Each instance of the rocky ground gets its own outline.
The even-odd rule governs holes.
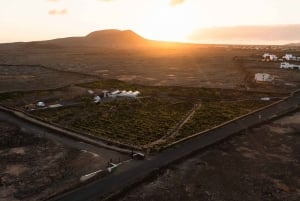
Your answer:
[[[164,201],[175,200],[181,201],[186,200],[221,201],[252,201],[256,200],[265,201],[296,201],[300,199],[300,111],[259,127],[251,129],[195,155],[177,165],[173,165],[167,169],[162,171],[156,178],[146,182],[132,190],[121,198],[120,201],[147,200],[147,201],[156,200]]]
[[[0,122],[0,129],[1,127],[0,137],[0,201],[15,201],[20,200],[31,201],[44,200],[50,196],[70,188],[71,187],[80,183],[79,178],[83,175],[95,171],[104,163],[103,158],[98,155],[66,147],[61,144],[42,138],[36,136],[31,133],[26,133],[21,129],[11,124],[3,122]]]

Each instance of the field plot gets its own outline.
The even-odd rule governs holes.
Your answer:
[[[0,65],[0,92],[19,91],[24,91],[48,89],[53,89],[63,87],[71,84],[91,81],[95,79],[93,77],[76,73],[64,72],[47,68],[41,66],[13,65]]]
[[[24,106],[28,105],[30,101],[39,100],[46,96],[59,99],[59,94],[63,97],[69,97],[68,93],[74,95],[72,100],[64,101],[73,103],[75,99],[76,105],[69,104],[63,107],[34,110],[28,112],[42,119],[65,127],[83,132],[116,142],[147,148],[152,146],[152,143],[164,139],[158,145],[167,144],[213,127],[266,105],[270,104],[273,101],[261,101],[260,98],[264,97],[283,96],[283,94],[275,94],[248,92],[233,90],[178,87],[161,87],[138,85],[115,80],[101,80],[97,82],[82,84],[61,91],[69,92],[65,94],[60,91],[40,91],[25,93],[12,93],[2,94],[2,103],[14,107],[25,110]],[[90,89],[96,91],[100,89],[110,90],[123,89],[138,90],[141,92],[141,96],[137,98],[114,98],[95,104],[92,97],[85,94]],[[199,105],[193,115],[185,122],[184,122],[188,115],[195,105]],[[178,130],[174,129],[183,122],[185,123]],[[79,93],[75,97],[74,90]]]
[[[98,105],[94,104],[87,104],[79,106],[69,107],[63,109],[45,110],[36,111],[32,113],[48,121],[74,128],[107,138],[117,141],[132,145],[144,145],[161,137],[168,132],[169,129],[191,108],[192,104],[185,102],[175,102],[165,101],[154,98],[148,98],[140,101],[134,100],[125,100],[115,101]]]
[[[245,46],[217,45],[184,45],[166,44],[164,45],[157,45],[149,47],[129,48],[79,47],[73,48],[45,48],[30,46],[16,48],[0,47],[0,63],[13,65],[17,64],[24,65],[38,64],[56,71],[69,72],[73,72],[99,76],[104,79],[116,79],[133,83],[155,86],[178,86],[195,87],[222,88],[243,90],[284,92],[296,90],[300,85],[299,80],[300,72],[280,69],[280,62],[262,62],[262,55],[267,52],[283,55],[288,52],[296,55],[300,55],[299,51],[277,47],[271,50],[268,46],[255,48]],[[267,84],[257,83],[253,82],[255,73],[269,73],[276,78],[274,83]],[[69,79],[63,80],[59,77],[51,76],[51,79],[45,79],[39,78],[43,83],[52,82],[57,85],[65,82]],[[30,84],[23,81],[26,90],[26,84]],[[78,77],[77,81],[82,80]]]
[[[179,131],[178,135],[174,136],[178,139],[180,139],[186,136],[189,136],[200,131],[204,131],[205,130],[216,126],[240,116],[244,115],[250,112],[262,107],[266,105],[266,102],[260,101],[252,101],[246,100],[248,101],[232,102],[209,102],[203,103],[201,109],[197,110],[192,119],[183,126]]]
[[[40,64],[55,69],[96,75],[105,78],[117,79],[134,83],[159,86],[171,85],[182,86],[227,88],[239,88],[244,82],[245,74],[241,68],[232,62],[233,57],[246,55],[249,53],[238,50],[234,50],[209,46],[174,46],[170,45],[165,47],[157,47],[133,49],[116,49],[96,48],[48,49],[28,49],[27,51],[17,50],[0,50],[0,62],[11,64]]]

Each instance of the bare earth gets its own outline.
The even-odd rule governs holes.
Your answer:
[[[59,143],[35,136],[31,133],[27,133],[12,124],[0,122],[0,172],[0,201],[15,201],[19,200],[30,201],[34,201],[43,200],[58,193],[80,184],[80,176],[105,168],[109,159],[107,156],[86,151],[67,147]]]
[[[176,165],[174,165],[163,171],[156,178],[137,187],[120,199],[121,201],[145,200],[149,201],[154,200],[167,201],[171,200],[178,201],[188,200],[223,201],[251,201],[255,200],[266,201],[298,201],[300,198],[300,163],[299,159],[300,153],[300,112],[287,116],[265,125],[249,130],[222,143],[214,146]]]
[[[27,65],[16,66],[14,65],[10,66],[0,65],[0,93],[4,92],[15,91],[26,91],[37,90],[50,89],[54,89],[66,86],[77,83],[89,82],[95,80],[95,77],[93,77],[76,73],[63,72],[42,67],[43,66],[25,66]]]
[[[42,88],[53,88],[70,84],[77,82],[82,82],[95,78],[84,75],[61,72],[62,71],[82,73],[103,78],[115,79],[142,84],[159,86],[164,85],[201,87],[218,88],[227,88],[261,90],[267,91],[274,90],[288,91],[297,89],[300,85],[300,72],[279,69],[280,63],[267,63],[261,62],[261,55],[265,52],[274,51],[268,50],[242,49],[238,47],[231,46],[225,47],[199,45],[189,46],[174,46],[120,49],[92,48],[72,48],[48,49],[30,48],[24,49],[0,47],[0,64],[21,65],[17,67],[0,67],[1,86],[0,91],[4,91],[11,87],[10,91],[15,90],[33,90],[34,86],[39,89]],[[268,73],[275,77],[276,82],[272,83],[259,84],[253,83],[255,73]],[[41,65],[47,67],[46,69],[29,68],[25,65]],[[285,51],[276,50],[278,55],[284,55]],[[289,52],[297,55],[299,52]],[[17,81],[12,83],[12,79]]]
[[[8,104],[20,107],[30,103],[34,104],[38,101],[45,101],[50,104],[65,102],[69,104],[75,103],[87,90],[73,85],[105,78],[121,80],[134,83],[157,86],[181,86],[235,89],[286,93],[300,88],[300,71],[278,69],[281,63],[266,63],[261,61],[261,55],[266,52],[276,53],[269,49],[246,49],[239,47],[227,46],[185,45],[174,46],[170,45],[147,48],[117,48],[67,47],[58,48],[54,46],[28,46],[0,46],[0,92],[47,90],[32,94],[26,99],[20,99]],[[225,142],[210,148],[192,157],[178,165],[174,165],[161,173],[157,178],[134,189],[120,200],[181,200],[230,201],[296,201],[300,200],[300,164],[299,160],[300,150],[300,112],[248,131]],[[0,201],[15,200],[35,201],[44,199],[77,184],[81,175],[89,173],[103,167],[107,160],[106,156],[101,156],[86,152],[69,148],[59,143],[36,137],[31,133],[25,133],[15,126],[0,121]],[[275,82],[265,83],[257,83],[253,80],[255,73],[268,73],[275,77]],[[286,50],[278,49],[276,54],[281,55],[286,54]],[[291,53],[300,56],[299,50]],[[60,88],[54,91],[48,90]]]

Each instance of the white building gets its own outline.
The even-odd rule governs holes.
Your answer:
[[[94,102],[97,103],[99,103],[101,101],[101,97],[99,96],[95,96],[94,98]]]
[[[269,74],[265,73],[256,73],[255,76],[255,81],[258,82],[269,82],[273,81],[274,77]]]
[[[264,53],[262,57],[263,57],[263,61],[277,61],[278,59],[278,57],[276,55],[268,53]]]
[[[122,91],[119,95],[118,93],[118,96],[123,97],[136,98],[139,94],[140,96],[140,92],[138,91],[132,92],[134,91],[124,91],[126,90]]]
[[[265,59],[266,58],[271,54],[269,53],[264,53],[262,57]]]
[[[300,70],[300,65],[292,64],[291,64],[287,62],[282,62],[280,66],[281,69],[291,69]]]
[[[115,90],[117,91],[114,91],[108,94],[108,97],[115,98],[122,92],[119,90]]]
[[[109,91],[105,90],[103,91],[102,92],[101,97],[104,98],[110,97],[109,96]]]
[[[88,90],[88,93],[92,95],[94,94],[94,91],[92,90]]]
[[[297,57],[296,57],[291,54],[287,54],[282,57],[282,58],[288,61],[295,60],[293,61],[297,60]]]

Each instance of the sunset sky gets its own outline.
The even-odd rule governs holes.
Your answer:
[[[222,27],[231,27],[243,25],[291,25],[300,24],[300,0],[253,0],[249,1],[235,0],[123,0],[1,0],[0,5],[0,42],[26,41],[50,39],[54,38],[70,36],[80,36],[85,35],[92,31],[106,29],[130,29],[147,38],[160,40],[179,41],[202,42],[201,38],[194,36],[200,29]]]

